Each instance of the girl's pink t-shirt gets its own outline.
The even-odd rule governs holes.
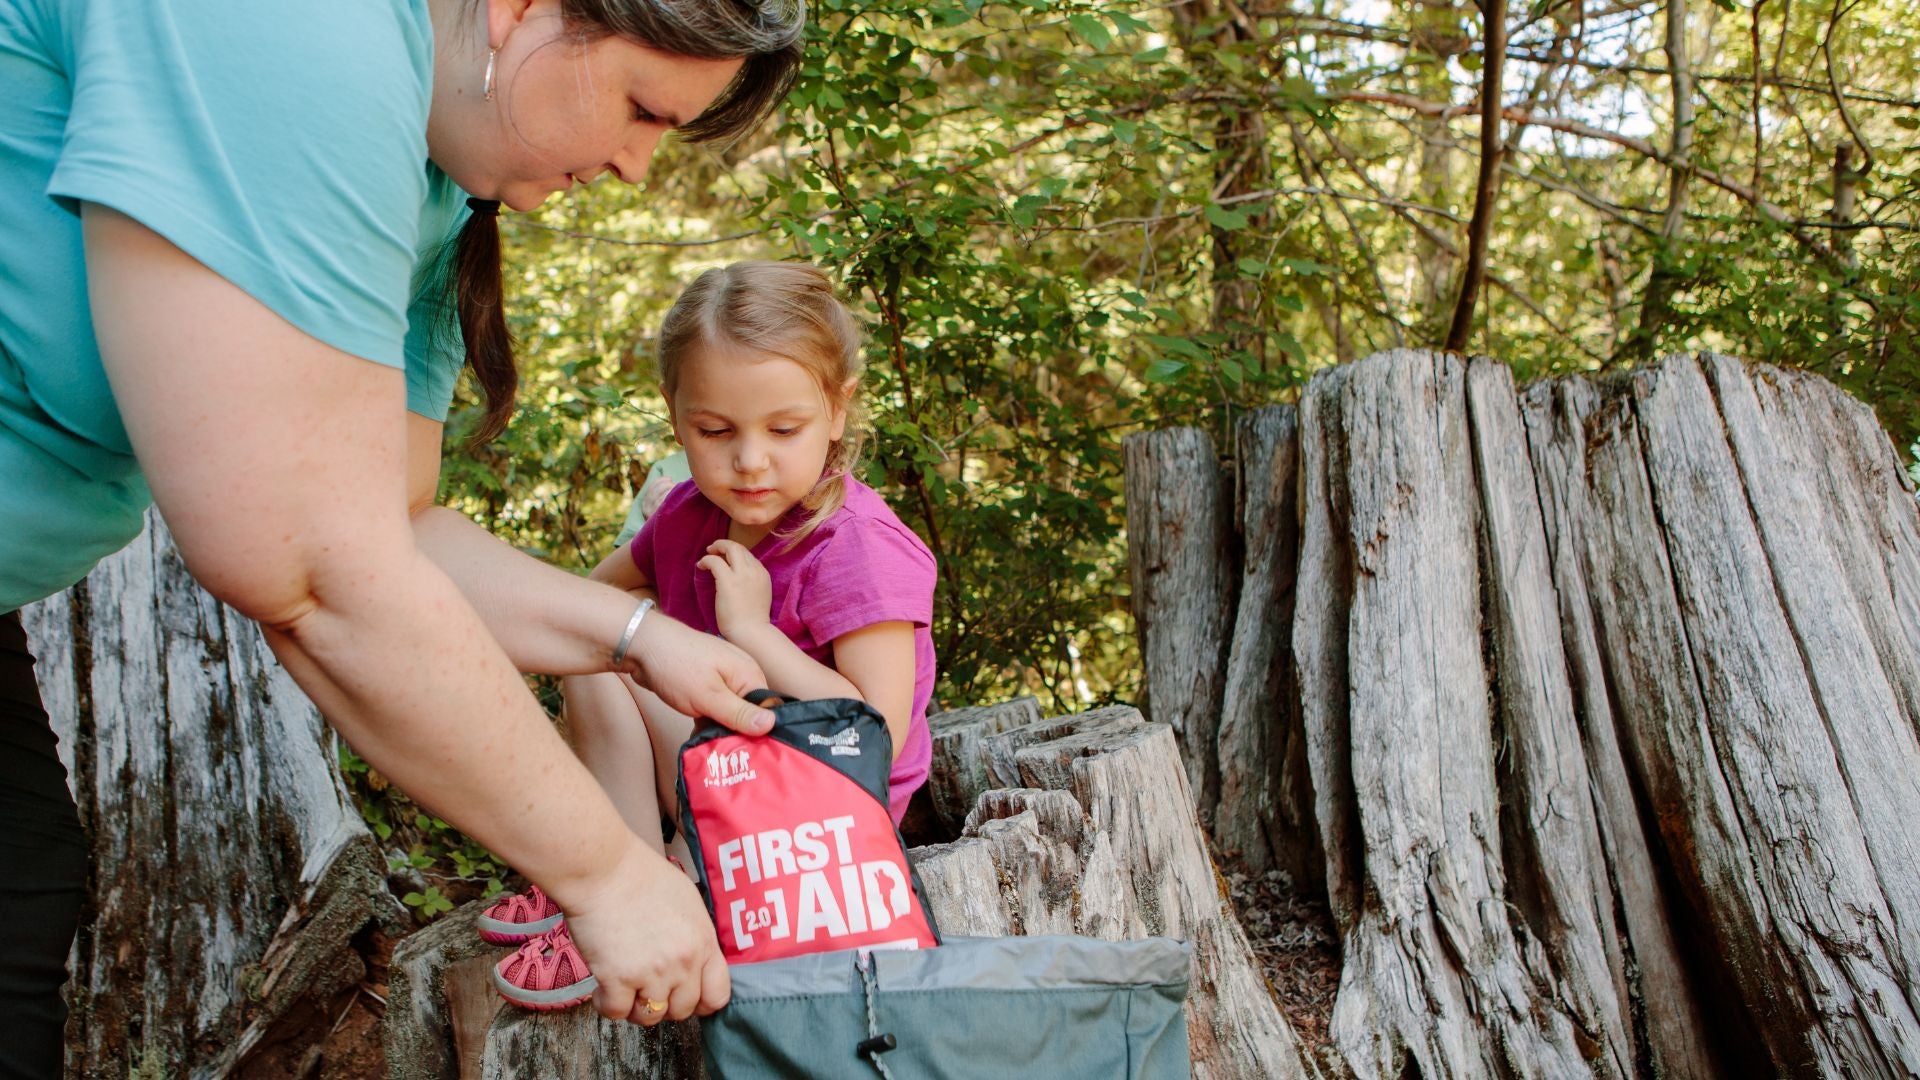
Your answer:
[[[905,744],[895,758],[889,780],[889,811],[897,825],[913,792],[927,780],[932,750],[926,716],[935,679],[935,660],[930,627],[937,568],[931,551],[872,488],[848,477],[846,504],[799,543],[788,547],[779,534],[793,526],[793,514],[751,551],[770,573],[772,597],[771,622],[811,658],[832,668],[832,640],[878,622],[901,621],[912,623],[915,647],[915,675],[912,717]],[[691,626],[717,635],[714,578],[696,565],[713,541],[726,537],[730,520],[688,480],[677,485],[631,541],[631,554],[638,569],[655,585],[661,611]]]

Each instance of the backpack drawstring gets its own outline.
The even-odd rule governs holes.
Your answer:
[[[898,1043],[893,1034],[878,1032],[876,1001],[878,992],[874,961],[871,952],[863,950],[856,953],[855,965],[860,975],[864,993],[869,1037],[856,1045],[856,1053],[870,1062],[884,1080],[892,1080],[891,1073],[879,1054],[895,1049]]]

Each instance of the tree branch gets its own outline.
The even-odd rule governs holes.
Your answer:
[[[1627,136],[1568,118],[1531,114],[1515,108],[1505,108],[1501,113],[1507,120],[1610,143],[1633,151],[1671,168],[1678,164],[1690,174],[1726,191],[1752,206],[1771,221],[1787,229],[1812,253],[1835,266],[1840,265],[1837,256],[1829,246],[1806,234],[1786,211],[1755,193],[1750,187],[1694,162],[1676,163],[1671,154],[1656,147],[1645,139]],[[1479,114],[1480,105],[1453,105],[1426,101],[1406,94],[1365,91],[1341,91],[1329,96],[1337,100],[1389,105],[1425,115],[1447,118]]]
[[[1450,351],[1464,351],[1471,329],[1473,315],[1485,272],[1487,239],[1498,188],[1499,166],[1505,150],[1500,136],[1501,88],[1506,38],[1506,0],[1482,0],[1484,31],[1484,65],[1481,91],[1482,113],[1481,147],[1474,208],[1468,231],[1468,252],[1459,293],[1444,347]]]

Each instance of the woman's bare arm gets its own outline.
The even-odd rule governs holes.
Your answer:
[[[112,211],[88,203],[83,219],[92,311],[107,371],[133,446],[189,568],[213,594],[262,624],[276,653],[334,726],[380,771],[546,887],[568,911],[604,985],[613,980],[603,1011],[640,991],[686,993],[708,1009],[726,1000],[726,975],[696,894],[626,830],[608,800],[561,741],[506,656],[450,579],[422,553],[409,526],[402,372],[347,356],[309,337],[148,229]],[[674,663],[671,632],[650,646],[656,662]],[[610,608],[602,639],[618,638],[626,617]],[[634,918],[654,902],[673,917]],[[750,681],[750,665],[731,674]]]

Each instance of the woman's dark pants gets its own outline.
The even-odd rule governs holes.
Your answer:
[[[64,768],[56,755],[56,738],[40,699],[20,615],[16,612],[0,616],[0,928],[0,1046],[0,1079],[60,1077],[66,1009],[60,994],[82,904],[88,855]]]

